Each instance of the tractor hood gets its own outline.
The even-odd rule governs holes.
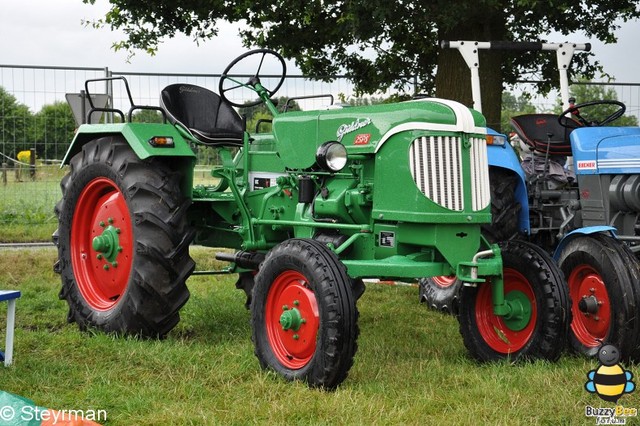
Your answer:
[[[635,174],[640,173],[640,127],[582,127],[574,130],[570,135],[577,174]]]
[[[307,169],[314,166],[316,149],[326,141],[338,141],[345,145],[349,154],[374,154],[392,136],[398,133],[409,131],[446,132],[481,134],[486,134],[484,117],[479,113],[453,101],[438,99],[423,99],[407,102],[360,107],[348,107],[318,111],[284,113],[274,118],[273,130],[277,145],[277,150],[286,167],[293,169]]]

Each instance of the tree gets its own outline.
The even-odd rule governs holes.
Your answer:
[[[32,147],[32,142],[30,139],[32,124],[32,114],[27,106],[18,102],[16,98],[2,87],[0,87],[0,152],[15,159],[18,152]],[[6,159],[2,159],[0,162],[6,161]]]
[[[527,94],[521,94],[517,96],[509,92],[503,92],[502,97],[501,128],[503,132],[507,133],[512,130],[510,122],[510,119],[515,116],[525,114],[531,114],[536,113],[536,107],[531,103],[530,98]]]
[[[39,158],[46,159],[62,159],[68,148],[73,137],[76,126],[74,116],[68,104],[62,101],[57,101],[52,104],[44,105],[39,112],[35,114],[33,124],[32,139],[35,144]]]
[[[158,110],[152,109],[135,109],[132,115],[132,122],[157,123],[163,123],[163,118],[162,113]]]
[[[153,53],[163,38],[182,32],[197,39],[216,36],[216,21],[244,22],[248,27],[241,32],[246,46],[255,45],[279,50],[285,57],[294,59],[304,74],[312,76],[330,76],[344,71],[355,81],[357,91],[369,93],[415,82],[417,91],[472,104],[468,70],[457,51],[438,49],[439,40],[481,40],[533,41],[552,31],[568,35],[579,31],[607,43],[616,42],[615,32],[619,27],[618,22],[640,17],[637,0],[557,0],[552,3],[534,0],[463,0],[456,2],[433,0],[421,2],[370,0],[314,0],[300,1],[278,0],[240,0],[224,2],[213,0],[185,0],[179,3],[157,2],[150,8],[149,2],[136,0],[109,0],[112,6],[104,19],[94,23],[125,31],[127,39],[113,44],[118,49],[142,49]],[[481,51],[481,62],[483,109],[490,125],[499,127],[501,95],[504,83],[514,83],[522,73],[536,73],[541,81],[540,90],[548,90],[557,78],[554,57],[526,52],[508,56],[505,52]],[[583,53],[575,57],[571,70],[590,78],[601,68]],[[82,0],[90,4],[96,0]]]
[[[601,85],[590,84],[582,77],[578,84],[574,84],[569,88],[570,95],[576,99],[576,104],[594,101],[607,100],[618,100],[617,92],[612,88]],[[591,107],[586,107],[580,110],[581,115],[588,121],[594,120],[601,121],[618,110],[618,106],[614,105],[599,105]],[[623,116],[607,125],[611,126],[638,126],[638,120],[636,116],[623,115]],[[560,100],[554,108],[554,113],[558,114],[562,113],[563,108]]]
[[[246,118],[246,127],[249,132],[262,133],[271,131],[271,124],[262,124],[258,127],[258,122],[262,121],[263,122],[269,123],[273,118],[272,114],[262,102],[253,106],[240,108],[238,113]],[[295,100],[289,101],[287,97],[279,97],[273,101],[281,112],[287,105],[287,111],[300,111],[301,109],[297,102]]]

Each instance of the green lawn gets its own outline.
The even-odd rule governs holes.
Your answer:
[[[21,181],[17,181],[13,170],[8,172],[6,185],[0,180],[0,243],[50,242],[52,234],[57,227],[57,219],[54,213],[54,207],[61,197],[60,181],[67,172],[66,168],[60,169],[58,165],[39,166],[35,182],[29,178],[28,172],[23,173]],[[210,176],[211,166],[199,165],[194,172],[194,185],[200,184],[211,185],[216,184],[218,179]]]
[[[21,177],[21,181],[17,181],[13,171],[8,172],[6,183],[0,181],[0,243],[19,242],[51,241],[51,235],[57,226],[56,218],[54,212],[54,206],[61,196],[59,182],[66,171],[55,164],[50,166],[39,166],[35,180],[31,180],[27,171]]]
[[[587,372],[597,366],[597,362],[565,355],[558,364],[538,363],[512,365],[507,362],[480,366],[468,358],[459,335],[455,318],[426,310],[417,303],[417,288],[371,284],[359,302],[361,333],[355,363],[346,381],[334,392],[308,389],[304,384],[287,382],[259,368],[250,339],[249,312],[243,308],[244,294],[234,288],[234,278],[193,277],[188,282],[192,297],[182,311],[182,320],[164,341],[130,339],[79,331],[75,325],[66,323],[66,303],[58,300],[59,278],[52,270],[56,250],[49,248],[30,251],[6,250],[0,252],[1,287],[21,290],[24,296],[18,301],[14,366],[0,371],[0,389],[32,399],[39,405],[56,409],[107,410],[109,425],[224,424],[270,423],[275,424],[407,424],[480,425],[542,424],[546,425],[595,424],[595,419],[584,417],[585,406],[612,407],[584,390]],[[197,248],[192,250],[199,269],[211,267],[212,250]],[[640,408],[640,390],[618,401],[626,407]],[[637,375],[636,366],[626,366]]]

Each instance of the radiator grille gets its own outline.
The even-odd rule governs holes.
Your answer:
[[[464,209],[463,195],[461,157],[461,144],[459,138],[441,136],[435,137],[420,137],[412,142],[410,153],[410,167],[414,181],[424,195],[436,203],[450,210],[460,211]]]
[[[425,196],[441,206],[454,211],[463,211],[465,207],[462,167],[461,139],[456,137],[436,136],[418,138],[413,141],[409,154],[410,168],[414,182]],[[489,203],[490,198],[486,141],[480,138],[473,138],[471,152],[472,209],[476,211],[484,209]]]
[[[478,211],[487,207],[490,202],[490,189],[488,163],[486,139],[482,138],[471,138],[471,177],[472,189],[473,211]]]

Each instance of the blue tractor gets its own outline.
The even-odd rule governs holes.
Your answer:
[[[443,47],[458,48],[471,70],[475,109],[481,110],[477,53],[479,49],[542,50],[556,50],[560,72],[561,94],[565,109],[562,114],[529,114],[511,118],[511,122],[520,142],[521,160],[505,136],[489,130],[494,142],[488,145],[492,206],[492,224],[484,227],[484,235],[490,241],[527,239],[554,256],[565,277],[571,301],[572,319],[569,338],[571,348],[576,352],[595,357],[603,341],[619,347],[624,360],[640,359],[640,233],[640,127],[607,127],[625,113],[625,105],[618,101],[600,100],[577,104],[569,98],[567,69],[575,50],[590,50],[589,44],[519,43],[458,41],[443,43]],[[420,298],[432,307],[455,313],[459,299],[465,297],[466,285],[449,276],[420,280]],[[596,119],[603,108],[612,113]]]

